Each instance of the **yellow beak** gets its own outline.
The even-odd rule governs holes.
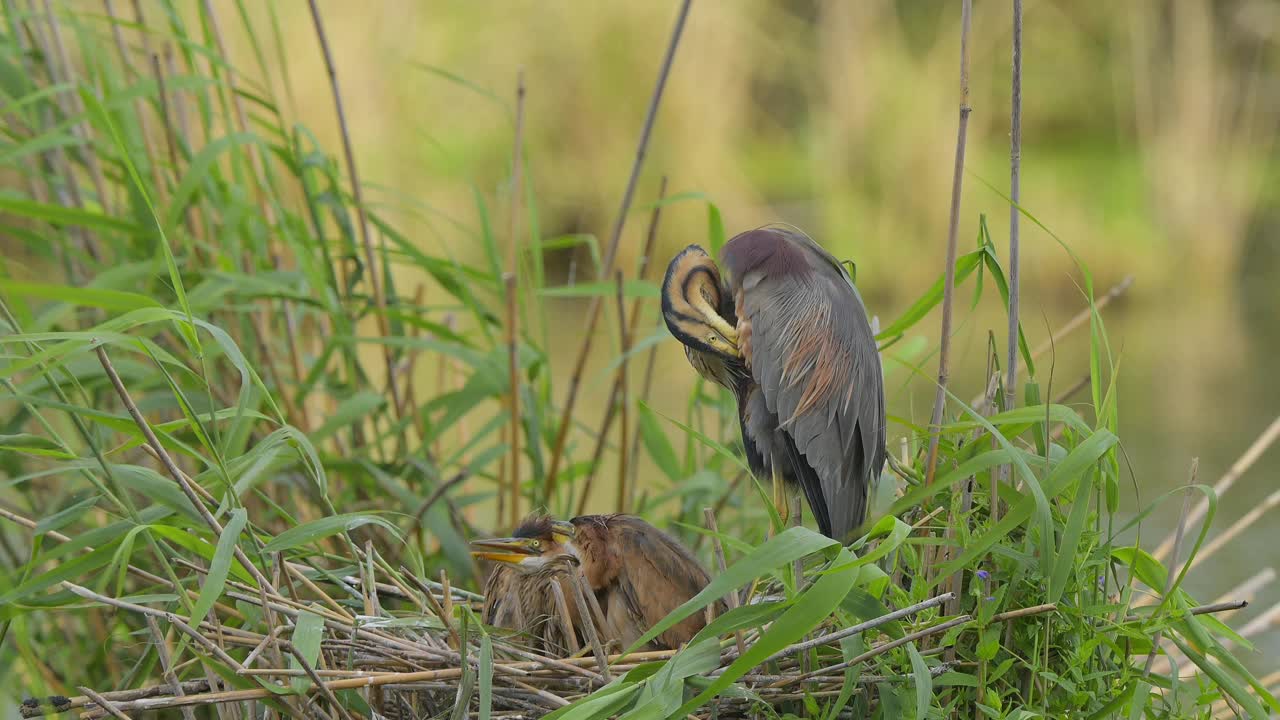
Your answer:
[[[474,548],[482,548],[470,551],[473,556],[497,562],[503,562],[511,564],[518,564],[527,558],[539,554],[532,546],[533,539],[511,537],[476,540],[471,543]]]

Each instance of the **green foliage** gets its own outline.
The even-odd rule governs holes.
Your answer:
[[[14,188],[0,194],[0,219],[9,237],[0,274],[0,506],[16,508],[0,518],[0,652],[0,693],[37,696],[161,682],[160,654],[137,613],[100,614],[104,595],[199,621],[217,612],[229,630],[265,631],[270,620],[235,598],[296,563],[354,616],[366,610],[342,578],[359,565],[479,584],[464,539],[502,524],[494,507],[509,491],[511,442],[519,442],[520,505],[568,516],[591,475],[611,476],[588,461],[596,444],[612,456],[620,444],[575,416],[556,494],[544,496],[544,473],[555,448],[566,378],[553,376],[546,331],[573,297],[612,301],[618,288],[599,274],[599,245],[592,236],[542,237],[534,188],[527,184],[528,233],[509,267],[501,225],[512,199],[473,183],[474,218],[443,218],[428,205],[393,213],[380,192],[365,201],[376,247],[363,248],[352,192],[336,151],[284,116],[273,90],[234,74],[214,45],[166,2],[148,29],[179,47],[179,72],[162,83],[108,46],[112,30],[134,31],[125,18],[57,16],[83,59],[80,75],[62,84],[54,55],[27,46],[27,27],[42,20],[6,4],[0,43],[3,100],[16,121],[6,127],[0,161]],[[765,713],[893,718],[980,714],[985,717],[1204,717],[1221,697],[1259,718],[1280,705],[1226,647],[1248,645],[1223,622],[1188,612],[1197,603],[1182,587],[1187,565],[1168,583],[1169,569],[1139,543],[1120,547],[1115,503],[1120,483],[1117,368],[1082,265],[1091,313],[1090,411],[1039,401],[1035,361],[1020,334],[1030,403],[986,414],[952,397],[936,482],[922,486],[918,456],[881,480],[901,491],[859,541],[846,548],[801,527],[762,537],[782,522],[754,479],[746,482],[731,400],[698,381],[681,419],[669,418],[632,394],[633,437],[622,439],[654,469],[632,506],[708,554],[701,509],[714,506],[731,565],[703,591],[650,631],[645,640],[745,584],[770,594],[721,616],[673,658],[638,666],[554,714],[562,718],[681,717],[728,698]],[[948,588],[959,599],[804,652],[806,667],[830,666],[963,616],[948,632],[903,643],[825,679],[838,689],[821,693],[795,682],[796,697],[774,709],[749,673],[778,672],[789,645],[928,600]],[[495,710],[495,643],[461,607],[464,664],[459,693],[485,719]],[[943,300],[941,279],[881,334],[887,371],[916,373],[913,329]],[[596,339],[609,374],[663,342],[652,279],[630,278],[620,290],[651,324],[625,356]],[[237,676],[225,660],[184,639],[170,660],[186,680],[209,670],[240,685],[281,693],[314,691],[309,676],[294,674],[288,688]],[[975,250],[957,259],[957,282],[984,303],[988,277],[1007,308],[1008,286],[984,219]],[[317,604],[287,623],[295,670],[321,661],[326,609]],[[585,246],[594,264],[589,282],[548,286],[543,253]],[[1158,632],[1198,670],[1195,683],[1142,668]],[[699,192],[652,203],[705,202],[708,248],[717,249],[729,234],[719,208]],[[420,236],[445,233],[483,248],[483,267],[467,265]],[[515,369],[507,366],[505,272],[517,275]],[[156,439],[147,437],[111,380],[100,350]],[[492,93],[442,69],[424,68],[502,105]],[[721,666],[736,631],[750,634],[747,651]],[[1057,609],[1013,620],[999,614],[1046,603]],[[407,605],[396,620],[435,626]],[[1195,557],[1213,520],[1211,511],[1189,551]],[[514,439],[508,399],[520,396]],[[1134,601],[1149,590],[1160,603],[1139,608]],[[227,646],[238,662],[254,648]],[[791,574],[795,560],[809,565],[802,579]],[[178,128],[175,102],[192,115]],[[889,436],[922,434],[901,424]],[[251,108],[243,126],[234,105]]]

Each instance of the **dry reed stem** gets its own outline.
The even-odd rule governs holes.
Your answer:
[[[174,585],[168,580],[153,574],[145,570],[130,564],[126,566],[126,570],[149,584],[161,585],[173,589]],[[0,506],[0,516],[32,531],[36,530],[38,526],[37,522]],[[60,543],[72,542],[72,538],[55,530],[49,530],[44,533],[45,537],[51,538]],[[198,597],[198,593],[192,589],[184,591],[194,600]],[[92,552],[95,548],[90,546],[86,546],[82,549],[85,554]]]
[[[948,229],[939,357],[938,383],[930,423],[930,435],[925,484],[931,485],[935,474],[937,455],[949,376],[951,333],[959,218],[961,209],[962,186],[967,128],[971,108],[968,104],[969,94],[969,38],[973,0],[962,0],[959,119],[953,176],[950,215]]]
[[[612,273],[617,251],[648,146],[656,116],[690,8],[692,0],[682,0],[680,8],[647,110],[630,175],[610,237],[609,243],[600,272],[600,278],[608,278]],[[595,329],[599,320],[602,304],[600,296],[593,296],[589,307],[581,344],[570,380],[569,389],[561,415],[545,480],[543,498],[550,498],[553,494],[581,382]]]
[[[450,616],[446,611],[444,607],[427,585],[405,566],[401,565],[401,570],[405,575],[426,597],[427,603],[448,631],[452,643],[454,647],[460,646],[461,640],[456,630],[450,620]]]
[[[450,590],[450,581],[446,570],[440,569],[440,583],[444,591],[441,598],[442,607],[444,615],[442,619],[448,627],[452,630],[454,610],[452,594]],[[453,646],[455,649],[462,646],[459,638],[457,644]]]
[[[315,670],[305,658],[295,645],[290,644],[290,650],[292,655],[311,680],[315,687],[319,688],[332,708],[336,708],[337,712],[342,716],[343,720],[355,720],[345,706],[339,701],[331,688],[317,675]]]
[[[224,651],[193,628],[181,617],[173,613],[152,608],[105,596],[73,583],[64,581],[57,586],[88,600],[130,611],[163,619],[197,642],[219,660],[234,668],[241,668],[239,664]]]
[[[559,582],[550,582],[548,586],[554,598],[558,614],[558,620],[565,638],[568,652],[572,655],[578,654],[581,650],[571,618],[568,607],[566,598]],[[580,615],[587,609],[579,607]]]
[[[523,67],[517,73],[515,124],[513,143],[513,164],[508,235],[509,233],[508,272],[518,274],[519,243],[518,236],[518,223],[523,167],[523,132],[526,88]]]
[[[946,603],[955,597],[953,593],[948,592],[918,603],[889,613],[885,615],[802,642],[794,644],[775,653],[762,661],[762,665],[795,654],[809,651],[820,646],[837,642],[842,639],[889,623]]]
[[[629,387],[627,370],[632,339],[628,327],[624,296],[624,281],[623,274],[620,269],[616,274],[616,299],[622,359],[618,367],[616,380],[618,411],[620,416],[619,455],[617,486],[617,513],[624,513],[628,511],[629,498],[627,481],[629,424]]]
[[[661,203],[665,199],[668,179],[664,174],[660,182],[657,201],[653,209],[643,251],[639,261],[637,276],[640,280],[646,279],[646,272],[650,266],[661,212]],[[641,438],[638,423],[630,440],[629,465],[627,469],[629,485],[634,495],[638,479],[638,464]],[[644,373],[639,396],[639,402],[647,403],[651,390],[657,350],[655,345],[647,353]],[[641,298],[635,298],[631,313],[631,333],[634,338],[638,331],[641,314]]]
[[[500,493],[504,487],[508,488],[510,501],[509,524],[513,529],[519,522],[519,428],[520,423],[517,345],[518,329],[517,293],[519,270],[518,264],[519,254],[518,224],[522,175],[523,133],[525,92],[524,72],[521,68],[517,73],[515,126],[513,140],[512,174],[508,232],[509,238],[507,268],[508,274],[505,278],[506,322],[509,370],[509,401],[510,423],[505,431],[506,439],[510,446],[509,458],[502,463]]]
[[[972,617],[968,615],[963,615],[954,619],[932,627],[912,633],[901,638],[878,646],[847,661],[781,680],[774,683],[768,687],[783,687],[787,685],[801,683],[816,677],[836,673],[911,642],[944,632],[952,628],[972,621]]]
[[[587,503],[613,421],[620,407],[614,400],[622,390],[622,376],[615,373],[613,386],[607,396],[605,411],[587,474],[577,506],[577,514],[584,514]],[[653,208],[646,234],[646,240],[638,263],[637,276],[639,280],[645,280],[656,238],[662,203],[666,193],[667,178],[664,174],[661,180],[658,193],[658,199]],[[640,438],[638,426],[631,437],[624,437],[624,442],[629,443],[627,449],[626,480],[631,495],[627,499],[630,504],[636,489],[636,472]],[[634,339],[638,333],[643,298],[637,297],[633,301],[627,329],[630,338]],[[656,350],[656,346],[649,350],[641,401],[647,400],[652,380],[652,372]],[[629,361],[624,352],[623,361]]]
[[[121,720],[131,720],[131,718],[121,710],[113,703],[103,698],[102,696],[86,686],[79,686],[78,689],[109,714]]]
[[[718,573],[725,574],[727,567],[726,556],[719,535],[718,525],[715,512],[712,508],[708,507],[703,509],[705,524],[710,533],[714,559]],[[734,588],[725,597],[726,606],[730,612],[740,606],[740,598],[738,589]],[[744,636],[741,630],[735,630],[734,635],[735,644],[739,657],[746,652]]]
[[[161,630],[154,616],[148,615],[146,621],[153,640],[153,646],[156,650],[157,656],[160,662],[164,679],[169,682],[172,694],[180,696],[185,694],[182,684],[174,671],[169,648],[164,634]],[[195,720],[192,708],[184,708],[182,712],[185,720]]]
[[[591,590],[584,575],[578,567],[569,573],[573,579],[571,585],[574,589],[576,602],[581,612],[591,607],[590,611],[580,613],[585,621],[582,625],[588,643],[592,650],[598,665],[599,671],[606,683],[612,680],[609,670],[609,663],[598,633],[597,634],[596,606],[588,605],[588,596],[594,600],[594,594]],[[604,625],[602,621],[600,626],[603,630]]]
[[[315,0],[309,0],[309,6],[326,69],[332,94],[342,142],[344,155],[350,177],[359,233],[364,253],[370,285],[378,311],[377,316],[379,332],[384,337],[391,335],[386,301],[367,218],[363,196],[335,66],[320,12]],[[387,389],[391,397],[393,406],[399,411],[403,408],[398,387],[395,382],[395,366],[394,351],[391,345],[383,344],[384,358],[387,374]],[[398,412],[397,419],[402,418]]]
[[[506,481],[508,496],[509,526],[514,529],[519,523],[520,517],[520,423],[521,415],[518,346],[518,329],[519,317],[516,294],[517,290],[517,276],[513,273],[508,273],[504,276],[506,299],[506,341],[507,347],[509,394],[508,400],[509,422],[509,456]]]
[[[1007,378],[1004,393],[1004,410],[1010,410],[1015,406],[1018,368],[1018,355],[1020,280],[1020,184],[1022,132],[1021,128],[1022,78],[1023,0],[1013,0],[1010,160],[1010,218],[1008,287],[1009,293],[1007,356]]]
[[[819,676],[837,673],[910,642],[944,632],[952,628],[973,622],[974,618],[968,615],[963,615],[947,622],[921,630],[898,639],[878,646],[848,661],[816,670],[812,672],[791,677],[769,687],[776,687],[803,682]],[[1056,604],[1049,603],[1019,609],[998,614],[991,618],[990,623],[1005,622],[1057,610]]]
[[[1196,615],[1232,612],[1243,609],[1249,605],[1248,600],[1235,600],[1213,603],[1194,607],[1188,610],[1187,615]]]
[[[1219,501],[1230,488],[1266,451],[1274,443],[1280,438],[1280,416],[1278,416],[1231,466],[1228,470],[1213,486],[1213,490]],[[1176,537],[1176,532],[1165,539],[1152,554],[1158,560],[1162,560],[1173,547]],[[1199,502],[1189,516],[1188,524],[1198,523],[1208,511],[1208,499],[1204,498]]]

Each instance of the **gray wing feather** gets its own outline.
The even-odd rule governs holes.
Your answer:
[[[750,319],[752,340],[751,371],[769,407],[813,471],[797,468],[801,484],[816,478],[830,515],[831,536],[843,540],[864,521],[869,493],[883,466],[885,447],[885,416],[882,372],[874,338],[862,302],[843,268],[815,242],[800,234],[811,272],[770,278],[765,268],[751,271],[741,278],[742,306],[737,310]]]

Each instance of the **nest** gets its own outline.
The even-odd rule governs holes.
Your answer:
[[[369,564],[361,563],[362,575],[340,578],[286,562],[287,578],[283,593],[229,581],[219,604],[199,623],[173,613],[104,596],[70,582],[63,586],[82,597],[143,616],[162,649],[181,636],[206,669],[203,678],[179,682],[179,671],[191,676],[199,668],[171,667],[166,648],[159,653],[167,684],[99,692],[82,686],[82,696],[28,699],[20,706],[23,717],[75,712],[82,718],[129,717],[130,713],[182,709],[239,704],[249,717],[259,716],[261,702],[292,716],[417,718],[422,717],[539,717],[582,698],[644,665],[665,661],[693,648],[623,653],[613,643],[602,644],[596,632],[578,653],[560,656],[528,636],[481,627],[477,619],[484,597],[439,582],[425,581],[404,570],[394,572],[384,564],[376,578]],[[747,716],[763,702],[775,707],[804,697],[873,696],[882,683],[912,683],[914,676],[885,674],[877,660],[896,647],[935,636],[974,621],[968,614],[944,619],[943,612],[956,598],[949,592],[850,627],[837,627],[830,618],[805,640],[774,653],[737,680],[737,686],[702,707],[722,717]],[[688,678],[685,697],[722,673],[760,638],[760,630],[739,630],[700,644],[704,667]],[[937,619],[914,631],[891,639],[877,631],[920,614]],[[840,640],[862,634],[868,649],[856,657],[841,656]],[[992,623],[1055,610],[1050,604],[996,615]],[[952,667],[945,661],[929,670],[936,677]],[[750,602],[768,602],[782,597],[763,594]]]

